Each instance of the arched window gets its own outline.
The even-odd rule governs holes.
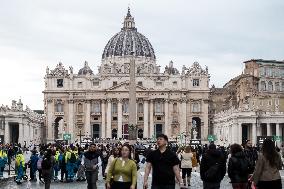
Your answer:
[[[93,104],[93,112],[98,113],[100,113],[100,103],[97,102]]]
[[[128,113],[128,101],[124,101],[123,104],[123,113]]]
[[[261,91],[266,91],[266,82],[265,81],[261,81]]]
[[[281,91],[284,91],[284,83],[283,81],[281,85],[283,85],[281,87]]]
[[[155,112],[158,113],[162,113],[162,103],[160,102],[156,102],[155,105]]]
[[[192,105],[192,112],[200,112],[200,106],[199,102],[194,102]]]
[[[268,84],[268,91],[273,91],[273,85],[272,81],[269,81]]]
[[[112,103],[112,113],[117,113],[117,103]]]
[[[280,90],[280,86],[279,82],[276,82],[275,85],[275,91],[279,92]]]
[[[143,103],[139,103],[138,106],[138,113],[143,113]]]
[[[56,106],[56,112],[63,112],[63,104],[59,103],[57,103]]]
[[[177,113],[177,103],[174,103],[173,106],[173,112],[176,113]]]
[[[78,106],[78,111],[79,113],[83,113],[83,104],[79,103]]]

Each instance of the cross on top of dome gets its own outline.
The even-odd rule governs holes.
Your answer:
[[[128,6],[128,11],[126,17],[125,16],[122,30],[129,30],[136,29],[135,26],[135,24],[134,17],[132,17],[130,12],[130,8]]]

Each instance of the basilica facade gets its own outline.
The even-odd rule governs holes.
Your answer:
[[[208,67],[202,68],[198,62],[186,62],[181,71],[175,68],[172,61],[161,71],[159,66],[156,61],[156,56],[153,48],[149,40],[142,34],[137,31],[134,20],[129,9],[124,21],[121,30],[110,39],[104,48],[100,65],[93,65],[99,69],[96,74],[86,61],[83,67],[76,74],[71,65],[67,68],[61,62],[53,69],[47,68],[45,78],[44,98],[46,119],[46,136],[47,142],[51,142],[57,139],[62,139],[64,134],[71,134],[71,141],[75,141],[79,139],[80,134],[86,137],[97,138],[122,138],[127,139],[129,134],[129,75],[130,63],[135,63],[136,72],[136,96],[137,138],[151,138],[160,133],[165,133],[171,138],[183,135],[189,138],[192,138],[192,123],[196,126],[197,138],[203,140],[207,140],[208,130],[208,125],[209,79]]]

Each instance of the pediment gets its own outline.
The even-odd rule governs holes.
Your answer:
[[[111,88],[106,89],[106,91],[129,91],[129,81],[124,81],[126,82],[119,83],[118,85],[110,87]],[[148,89],[144,87],[139,85],[136,85],[136,91],[144,91]]]

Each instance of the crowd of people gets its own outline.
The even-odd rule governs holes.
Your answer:
[[[249,140],[242,146],[238,144],[232,144],[228,148],[217,146],[213,143],[207,145],[194,147],[189,145],[173,145],[169,144],[167,135],[162,134],[157,136],[156,145],[147,147],[141,159],[135,145],[131,145],[127,142],[123,144],[121,142],[105,144],[99,144],[95,143],[87,144],[83,147],[79,145],[45,144],[33,147],[29,150],[19,144],[15,145],[4,145],[0,147],[0,178],[3,177],[3,173],[5,165],[14,163],[16,175],[15,182],[20,184],[29,177],[30,182],[38,181],[44,184],[46,189],[49,189],[52,181],[57,182],[87,182],[87,189],[96,189],[100,170],[105,181],[105,189],[137,189],[138,172],[141,164],[145,164],[143,184],[143,189],[147,189],[149,184],[148,180],[151,173],[152,174],[151,189],[175,189],[177,184],[181,188],[189,188],[191,185],[191,175],[193,171],[200,173],[200,177],[203,182],[203,189],[219,189],[221,183],[227,172],[233,189],[244,189],[256,187],[259,189],[265,189],[269,188],[278,189],[282,188],[280,172],[283,166],[282,160],[283,154],[280,153],[280,149],[276,147],[273,141],[269,139],[264,140],[262,146],[257,148],[252,146]],[[27,151],[30,151],[30,156],[27,162],[25,159]]]

